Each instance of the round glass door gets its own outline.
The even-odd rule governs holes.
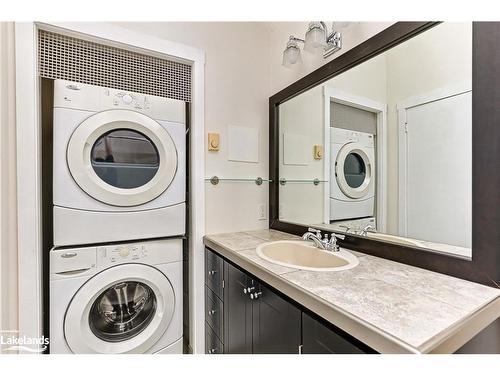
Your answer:
[[[92,115],[83,121],[76,129],[72,135],[67,147],[67,162],[72,177],[82,190],[95,199],[104,203],[116,206],[135,206],[146,203],[156,198],[168,188],[176,175],[178,158],[175,144],[167,130],[154,120],[141,113],[125,110],[109,110]]]
[[[89,319],[89,325],[93,333],[99,338],[104,341],[111,342],[118,342],[130,339],[144,330],[153,318],[156,311],[156,298],[151,288],[143,283],[135,281],[127,281],[114,284],[97,297],[90,310]]]
[[[358,199],[364,198],[368,193],[373,183],[373,172],[372,168],[373,162],[365,149],[356,142],[352,142],[345,145],[339,150],[335,165],[335,174],[338,186],[343,193],[349,198]]]
[[[352,188],[357,188],[361,186],[365,180],[366,176],[366,166],[363,159],[359,154],[355,152],[350,152],[346,157],[344,163],[344,173],[345,179],[348,185]]]
[[[172,285],[166,276],[159,270],[147,265],[135,263],[115,266],[98,273],[81,286],[72,299],[66,311],[64,322],[64,336],[68,345],[74,353],[107,353],[111,354],[126,353],[143,353],[150,349],[164,334],[171,322],[174,314],[175,304],[175,295]]]
[[[154,177],[158,170],[160,161],[158,150],[152,141],[143,134],[137,131],[128,129],[116,129],[107,132],[98,138],[94,144],[91,151],[91,165],[95,172],[103,181],[112,186],[127,189],[136,188],[146,184]]]

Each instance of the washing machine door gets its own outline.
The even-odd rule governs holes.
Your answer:
[[[165,275],[155,268],[141,264],[122,264],[108,269],[98,274],[85,283],[77,292],[70,303],[66,312],[64,324],[64,331],[67,344],[74,353],[107,353],[111,354],[126,353],[144,353],[156,343],[163,335],[171,322],[175,307],[175,301],[173,288]]]
[[[70,172],[74,180],[84,191],[95,199],[110,205],[121,206],[137,206],[153,200],[165,191],[173,180],[177,171],[178,159],[175,144],[167,130],[154,120],[143,114],[128,110],[110,110],[95,114],[87,118],[76,128],[71,137],[67,149],[67,161]]]
[[[363,147],[356,142],[345,144],[339,151],[335,165],[335,173],[337,184],[343,193],[350,198],[357,199],[364,198],[369,192],[374,180],[373,175],[374,172],[372,166],[374,164],[370,156]]]

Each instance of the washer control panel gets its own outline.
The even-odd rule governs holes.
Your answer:
[[[183,257],[182,251],[183,247],[183,240],[180,238],[169,238],[171,239],[153,240],[148,240],[143,242],[106,244],[95,246],[66,249],[55,249],[50,252],[50,276],[51,280],[71,278],[91,275],[113,266],[128,263],[139,263],[153,265],[182,261]]]
[[[148,257],[148,249],[146,244],[120,244],[118,245],[113,245],[101,246],[97,248],[97,256],[99,265],[111,265],[121,263],[138,262],[145,261]]]

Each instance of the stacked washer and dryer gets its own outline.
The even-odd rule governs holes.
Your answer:
[[[182,353],[182,251],[186,210],[186,105],[183,101],[60,80],[54,80],[53,158],[53,194],[54,248],[50,253],[50,327],[51,353]]]

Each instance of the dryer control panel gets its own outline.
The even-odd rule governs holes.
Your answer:
[[[65,108],[97,112],[114,109],[127,109],[142,113],[154,119],[159,120],[181,123],[185,123],[186,103],[179,100],[123,90],[103,87],[62,80],[54,80],[54,108]]]
[[[374,147],[375,134],[374,134],[344,129],[331,127],[330,130],[330,142],[337,144],[344,144],[354,142],[359,143],[367,147]]]

